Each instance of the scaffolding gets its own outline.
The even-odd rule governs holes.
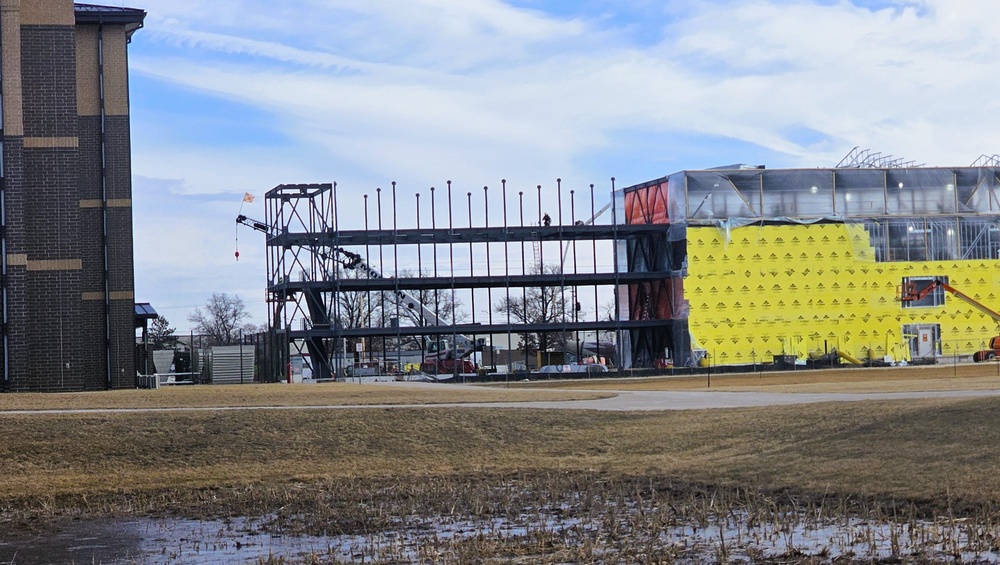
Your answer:
[[[407,360],[425,363],[429,351],[452,363],[435,366],[436,372],[466,372],[460,357],[502,344],[507,350],[522,349],[525,370],[533,364],[530,352],[560,349],[566,362],[614,349],[607,361],[620,368],[652,367],[670,356],[685,363],[688,350],[686,319],[681,316],[661,317],[646,315],[633,304],[638,297],[655,299],[679,285],[683,265],[653,259],[651,253],[684,258],[668,249],[676,243],[663,239],[663,225],[624,223],[620,211],[624,198],[611,183],[608,217],[596,211],[594,185],[567,192],[557,179],[555,195],[544,193],[541,186],[515,192],[502,180],[500,190],[456,191],[449,180],[444,191],[432,189],[403,200],[395,183],[342,208],[336,184],[280,185],[265,193],[267,233],[267,295],[271,332],[285,341],[290,355],[307,356],[315,379],[336,379],[360,362],[380,370],[402,370]],[[274,369],[264,380],[283,380],[285,376]]]

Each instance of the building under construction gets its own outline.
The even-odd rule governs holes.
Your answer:
[[[997,335],[996,305],[1000,304],[1000,179],[997,158],[983,158],[972,167],[925,167],[877,157],[866,151],[853,151],[838,168],[781,170],[739,166],[683,172],[622,190],[627,223],[660,224],[670,243],[686,242],[686,271],[671,285],[664,285],[659,296],[647,293],[631,304],[632,319],[650,317],[683,320],[689,325],[695,357],[706,355],[713,365],[739,365],[814,357],[835,353],[852,362],[897,362],[971,355],[988,348],[991,337]]]
[[[342,228],[336,185],[280,185],[265,194],[267,220],[253,226],[267,234],[270,323],[298,354],[308,355],[316,378],[329,378],[340,373],[345,358],[402,358],[415,349],[423,356],[421,365],[437,373],[464,373],[473,368],[461,359],[503,340],[507,349],[536,340],[535,348],[545,351],[559,344],[567,362],[594,354],[600,342],[616,344],[606,361],[623,366],[648,366],[665,355],[660,345],[666,341],[680,353],[688,350],[686,319],[645,317],[632,320],[615,314],[629,298],[616,290],[644,284],[657,287],[677,274],[683,254],[673,253],[655,259],[642,255],[648,250],[661,250],[661,225],[618,222],[620,201],[606,191],[598,212],[594,186],[565,190],[560,183],[546,195],[540,187],[515,191],[502,182],[499,190],[453,191],[449,182],[446,189],[399,197],[394,186],[348,206],[352,222],[363,214],[363,226]],[[464,320],[453,307],[461,303],[467,311]]]
[[[349,207],[363,212],[363,226],[340,229],[336,185],[283,185],[267,192],[268,272],[271,324],[298,351],[310,357],[317,377],[333,377],[342,359],[370,355],[401,358],[404,347],[454,360],[433,368],[438,372],[466,372],[457,360],[504,335],[528,340],[528,336],[557,335],[564,345],[603,335],[615,344],[614,365],[627,368],[807,362],[892,363],[971,355],[988,347],[999,317],[992,309],[1000,294],[1000,165],[987,158],[971,167],[933,168],[871,158],[870,153],[854,151],[838,168],[777,170],[742,166],[681,172],[649,182],[605,193],[607,215],[596,211],[594,187],[567,191],[560,182],[544,196],[541,187],[513,192],[503,182],[500,190],[426,192],[398,199],[395,185]],[[467,320],[445,306],[458,296],[471,311]],[[552,300],[536,303],[517,299],[547,289]],[[550,314],[519,311],[535,305]]]

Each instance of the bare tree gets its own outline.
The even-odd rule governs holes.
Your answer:
[[[212,343],[216,345],[228,345],[238,343],[242,323],[250,316],[242,299],[238,296],[232,296],[225,293],[213,293],[203,309],[199,307],[187,318],[192,324],[195,332],[208,336]]]
[[[468,314],[462,309],[463,303],[450,289],[421,289],[406,291],[407,295],[418,302],[431,314],[426,316],[421,308],[407,306],[409,301],[404,299],[401,295],[391,292],[386,292],[383,317],[388,320],[395,319],[397,323],[403,326],[414,326],[435,325],[434,318],[442,325],[450,325],[463,322],[468,319]],[[424,349],[419,337],[403,337],[400,344],[404,349],[409,348]],[[400,271],[400,278],[415,278],[413,271]],[[419,276],[431,276],[430,273],[423,273]]]
[[[460,298],[452,296],[452,291],[447,289],[420,289],[406,292],[421,304],[439,320],[441,324],[452,324],[464,322],[469,316],[461,308],[463,304]],[[419,309],[407,307],[402,299],[393,293],[391,293],[389,309],[386,316],[396,317],[398,308],[398,316],[402,322],[408,321],[410,325],[416,326],[434,324],[433,319],[428,319]]]
[[[249,335],[262,333],[266,333],[268,330],[268,324],[256,324],[252,322],[245,322],[241,327],[242,333],[244,336]]]
[[[408,301],[402,295],[392,291],[340,291],[331,307],[331,319],[342,328],[362,328],[389,327],[396,323],[405,326],[417,326],[433,324],[432,320],[427,319],[420,308],[411,308],[407,306]],[[468,316],[461,308],[461,301],[453,297],[450,290],[406,290],[407,295],[421,304],[444,324],[451,324],[463,321]],[[387,337],[369,345],[374,351],[383,348],[388,352],[397,348],[410,349],[423,349],[419,338],[402,338],[397,345],[396,338]],[[355,269],[338,269],[338,275],[342,278],[364,278],[366,273]],[[413,273],[409,271],[400,271],[400,278],[413,278]]]
[[[494,307],[495,313],[509,315],[511,321],[521,324],[543,324],[563,322],[572,319],[569,301],[564,290],[559,287],[534,287],[524,289],[519,297],[513,293],[508,297],[502,297]],[[520,344],[530,354],[536,351],[547,351],[565,343],[567,337],[561,332],[519,333]],[[549,273],[559,273],[559,266],[549,265],[543,269]]]
[[[378,291],[338,291],[335,300],[329,305],[330,311],[330,318],[334,324],[346,329],[381,327],[385,325],[382,310],[379,306],[384,302],[383,293]],[[365,278],[365,274],[361,270],[339,268],[337,274],[338,278],[345,278],[356,279]]]
[[[370,328],[384,327],[389,325],[389,321],[385,314],[385,309],[381,306],[388,303],[385,295],[390,294],[379,291],[339,291],[327,305],[331,322],[336,327],[343,329]],[[367,277],[366,273],[359,269],[349,269],[337,264],[334,276],[343,279],[363,279]],[[368,341],[366,351],[377,351],[390,348],[386,338]],[[343,351],[343,343],[339,339],[337,343],[331,344],[332,351]],[[349,351],[353,349],[353,345],[348,344]]]

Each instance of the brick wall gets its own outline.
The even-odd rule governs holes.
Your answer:
[[[4,157],[3,161],[7,232],[8,258],[7,286],[8,290],[8,370],[11,381],[4,383],[4,390],[10,389],[16,376],[28,366],[28,357],[30,350],[30,341],[28,333],[24,330],[28,325],[30,319],[28,309],[26,255],[24,168],[22,141],[21,137],[4,137]]]
[[[77,125],[75,34],[71,26],[21,26],[21,56],[23,100],[24,137],[67,137],[76,135]]]
[[[4,188],[7,214],[9,346],[9,390],[65,391],[106,389],[109,383],[112,388],[134,388],[134,281],[132,247],[131,177],[127,82],[126,33],[122,27],[104,27],[106,113],[104,155],[101,150],[100,78],[97,72],[97,25],[74,26],[71,0],[32,0],[21,4],[21,11],[5,11],[3,22],[4,117]],[[105,300],[103,225],[107,219],[109,305]],[[102,157],[107,165],[102,179]]]

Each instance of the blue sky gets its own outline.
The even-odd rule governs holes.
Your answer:
[[[280,183],[338,182],[342,203],[361,203],[361,196],[397,180],[401,194],[411,195],[451,179],[458,192],[496,185],[505,177],[513,190],[552,185],[557,177],[578,190],[593,183],[606,195],[613,175],[621,187],[679,171],[741,162],[776,167],[831,167],[856,145],[932,165],[969,165],[982,153],[1000,153],[998,38],[991,28],[995,3],[984,0],[948,1],[773,0],[684,2],[643,0],[460,0],[149,0],[146,24],[130,45],[137,300],[150,302],[182,332],[188,329],[187,315],[216,291],[241,295],[258,323],[266,321],[263,239],[247,229],[239,233],[240,262],[234,261],[235,218],[244,191],[258,196]],[[263,219],[262,197],[243,211]]]

